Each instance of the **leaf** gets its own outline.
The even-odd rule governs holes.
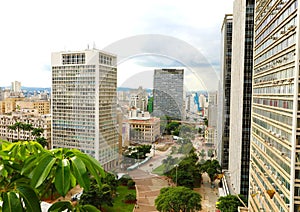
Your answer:
[[[72,170],[72,172],[78,182],[85,190],[89,190],[90,184],[89,178],[86,171],[86,167],[82,160],[76,156],[75,156],[71,158],[72,162],[71,164]]]
[[[14,212],[23,211],[22,205],[20,201],[20,200],[15,192],[4,192],[6,193],[2,193],[3,202],[3,206],[2,211],[5,212]]]
[[[87,155],[80,153],[82,154],[76,154],[77,156],[78,157],[85,163],[86,167],[91,174],[92,174],[99,185],[101,184],[101,180],[100,179],[99,174],[104,178],[106,174],[105,174],[104,170],[101,166],[99,162],[91,160],[91,158]]]
[[[48,212],[59,212],[63,211],[67,209],[67,211],[72,211],[72,207],[73,209],[71,202],[69,201],[61,201],[54,203],[48,210]]]
[[[36,155],[33,155],[29,156],[29,157],[25,159],[23,169],[22,167],[21,173],[22,175],[27,173],[29,171],[34,167],[36,166],[36,162],[34,161],[38,158],[37,157]],[[41,158],[38,159],[41,160]]]
[[[63,159],[63,160],[59,162],[59,166],[57,168],[55,175],[55,180],[54,185],[55,183],[55,188],[57,189],[58,193],[65,197],[70,188],[70,179],[71,181],[70,174],[70,164],[68,160],[67,159]]]
[[[41,212],[40,201],[33,189],[31,187],[23,185],[24,186],[19,186],[18,185],[17,190],[22,198],[25,204],[26,208],[26,212]]]
[[[32,181],[31,182],[31,186],[35,188],[39,187],[45,180],[52,168],[56,160],[57,159],[52,156],[53,155],[47,154],[47,156],[41,160],[41,161],[36,167],[33,171]]]

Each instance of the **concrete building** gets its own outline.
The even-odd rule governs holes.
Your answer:
[[[44,130],[43,134],[41,136],[45,138],[50,145],[51,139],[51,118],[50,114],[46,115],[42,115],[38,114],[36,110],[21,110],[17,112],[11,112],[13,113],[9,115],[5,114],[0,114],[0,139],[9,141],[18,140],[33,140],[35,139],[30,132],[21,130],[19,132],[8,129],[9,126],[11,126],[17,122],[21,122],[23,123],[30,124],[35,128],[40,128]]]
[[[0,101],[0,114],[6,114],[11,113],[15,111],[16,111],[17,106],[17,102],[20,101],[22,101],[26,98],[22,97],[10,97],[8,98],[3,99],[5,100]]]
[[[154,78],[153,95],[154,99],[153,104],[153,115],[159,117],[164,116],[168,116],[177,119],[181,120],[184,116],[184,95],[183,91],[184,75],[184,69],[156,69],[154,72]]]
[[[230,113],[230,105],[231,83],[231,64],[232,58],[231,60],[232,52],[232,27],[233,19],[232,15],[228,14],[229,15],[225,15],[221,31],[222,46],[221,63],[221,75],[219,84],[218,101],[218,112],[217,135],[217,142],[216,144],[217,158],[221,165],[223,169],[228,169],[229,155],[229,135]]]
[[[265,1],[261,0],[256,2],[255,13],[255,33],[253,84],[252,124],[251,131],[251,155],[250,186],[249,205],[250,211],[288,211],[293,212],[300,211],[300,125],[299,112],[300,108],[299,95],[299,62],[300,58],[299,45],[299,5],[298,1],[290,0],[283,0]]]
[[[231,180],[232,186],[236,194],[241,194],[248,198],[249,184],[250,145],[251,108],[252,90],[253,51],[254,12],[254,0],[244,0],[246,1],[234,0],[233,16],[232,55],[231,80],[230,109],[229,150],[229,166],[228,170],[231,175]]]
[[[11,83],[11,88],[12,92],[21,92],[22,91],[21,88],[21,82],[17,81],[15,81]]]
[[[52,144],[53,148],[65,147],[78,149],[83,152],[89,154],[99,161],[106,170],[111,170],[117,165],[118,157],[118,132],[116,112],[116,108],[117,104],[116,99],[117,95],[116,91],[117,87],[117,59],[115,55],[94,49],[88,49],[83,51],[63,52],[52,53],[52,114],[53,118],[52,123]]]
[[[129,113],[128,122],[127,120],[128,126],[128,132],[130,144],[151,144],[156,141],[157,141],[160,135],[160,119],[155,117],[150,117],[150,116],[149,112],[142,112],[135,110],[130,110]]]
[[[130,90],[130,107],[133,107],[142,111],[147,111],[148,99],[148,95],[147,91],[140,86],[138,89],[134,89]]]
[[[50,101],[40,100],[35,100],[25,99],[22,101],[16,101],[16,107],[20,109],[35,109],[37,110],[39,114],[49,114],[51,113],[50,108]]]

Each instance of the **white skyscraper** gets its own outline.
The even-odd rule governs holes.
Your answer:
[[[117,77],[116,56],[106,52],[93,49],[91,50],[68,52],[60,52],[52,53],[52,127],[52,147],[55,148],[63,147],[68,148],[75,148],[94,157],[108,170],[115,166],[118,158],[118,133],[116,125],[116,99]]]

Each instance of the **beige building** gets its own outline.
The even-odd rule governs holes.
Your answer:
[[[260,0],[256,1],[255,14],[255,33],[253,81],[253,96],[252,113],[251,136],[251,153],[250,186],[249,205],[250,211],[288,211],[293,212],[300,211],[300,119],[299,82],[299,62],[300,58],[299,43],[300,38],[299,29],[299,2],[292,0],[278,0],[268,1]]]
[[[18,133],[19,132],[8,129],[9,126],[11,126],[17,122],[21,122],[23,123],[30,124],[35,128],[42,128],[44,131],[42,135],[41,136],[45,138],[50,145],[51,139],[51,116],[49,115],[42,115],[38,114],[36,110],[22,110],[18,112],[14,112],[10,115],[1,115],[0,113],[0,139],[11,141],[14,140],[35,140],[34,136],[32,136],[30,132],[20,130],[19,135],[19,139],[18,137]]]
[[[37,110],[39,114],[49,114],[51,113],[50,108],[50,101],[44,100],[25,100],[23,101],[17,101],[16,104],[17,108],[22,109],[35,109]]]
[[[128,124],[128,139],[131,145],[132,144],[150,144],[154,142],[159,138],[160,134],[160,120],[159,118],[151,117],[150,116],[149,112],[139,112],[136,110],[131,110],[129,113],[129,117],[128,121],[126,121]]]
[[[16,104],[17,106],[16,102],[19,101],[26,99],[23,97],[19,97],[13,98],[15,97],[8,97],[10,98],[6,98],[2,101],[0,101],[0,114],[6,114],[11,113],[15,111],[16,111]]]

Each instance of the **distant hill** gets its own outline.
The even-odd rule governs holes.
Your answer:
[[[119,87],[118,86],[117,91],[129,91],[135,89],[133,88],[123,87]],[[152,89],[146,88],[146,91],[149,93],[153,92],[152,91]]]

